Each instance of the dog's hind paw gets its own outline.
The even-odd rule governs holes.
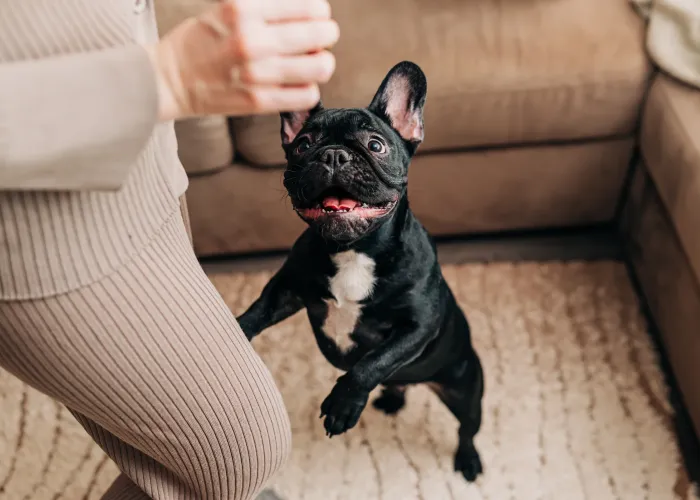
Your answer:
[[[405,405],[405,396],[402,394],[387,391],[383,391],[381,395],[376,398],[372,403],[374,407],[388,415],[393,415],[399,412]]]
[[[456,472],[461,472],[465,479],[469,482],[474,482],[479,475],[483,473],[483,469],[479,454],[474,447],[469,447],[471,448],[460,449],[456,452],[454,463],[454,468]]]

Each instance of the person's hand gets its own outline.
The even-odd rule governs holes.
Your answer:
[[[163,121],[210,114],[240,115],[311,109],[320,99],[318,84],[328,81],[335,68],[335,58],[326,49],[335,44],[339,36],[338,26],[331,18],[328,0],[224,0],[198,17],[187,19],[164,36],[158,44],[148,48],[157,75],[160,103],[159,117]]]

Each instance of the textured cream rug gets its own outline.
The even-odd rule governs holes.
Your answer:
[[[697,500],[681,461],[672,426],[672,415],[661,372],[623,264],[609,262],[590,263],[538,263],[447,266],[444,273],[469,317],[486,372],[484,424],[477,441],[487,473],[475,485],[468,485],[452,471],[452,454],[456,445],[456,421],[431,393],[420,387],[408,391],[408,406],[394,419],[367,408],[358,427],[346,435],[329,440],[324,435],[318,415],[320,403],[330,389],[336,374],[321,357],[302,313],[257,338],[254,345],[273,372],[284,395],[293,424],[294,448],[290,463],[274,483],[274,489],[284,500],[376,500],[478,500],[555,500]],[[65,410],[0,371],[0,500],[98,499],[116,473],[114,466],[89,442]],[[255,298],[269,274],[213,275],[216,285],[237,315]]]

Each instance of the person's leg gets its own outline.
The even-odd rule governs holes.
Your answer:
[[[68,406],[124,474],[108,493],[109,500],[140,497],[131,489],[130,480],[153,499],[250,499],[282,465],[291,445],[289,421],[281,397],[269,373],[244,336],[230,311],[201,269],[193,253],[180,218],[168,224],[154,242],[123,269],[95,284],[63,295],[35,301],[0,302],[0,365],[31,385]]]
[[[102,498],[105,500],[150,500],[148,496],[124,474],[121,473]]]
[[[92,438],[115,462],[120,469],[127,472],[120,474],[101,500],[139,500],[151,498],[144,491],[158,491],[158,495],[152,498],[188,498],[192,495],[171,471],[153,459],[134,447],[126,443],[85,416],[75,411],[71,411],[74,416]],[[129,478],[138,476],[140,487]]]

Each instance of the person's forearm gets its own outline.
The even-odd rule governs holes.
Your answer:
[[[87,190],[114,190],[121,186],[152,133],[159,116],[159,94],[156,74],[146,49],[138,44],[99,51],[74,54],[44,59],[0,64],[0,190]]]

